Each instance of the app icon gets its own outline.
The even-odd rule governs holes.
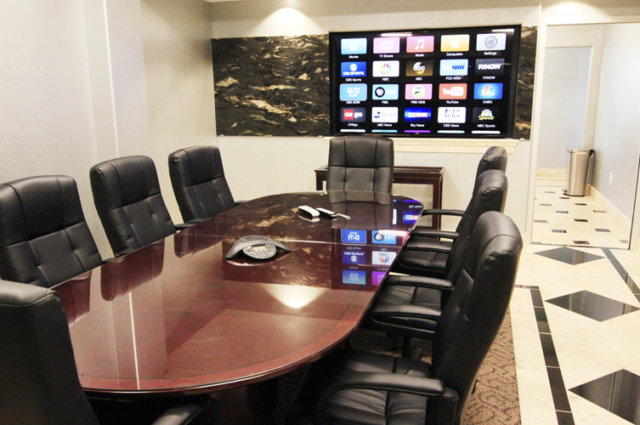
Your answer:
[[[373,61],[373,77],[399,77],[399,61]]]
[[[420,215],[417,214],[410,210],[407,210],[403,211],[403,223],[406,224],[413,224],[417,222],[420,218]]]
[[[340,84],[340,101],[362,101],[367,99],[367,84]]]
[[[504,33],[493,33],[491,34],[478,34],[476,46],[476,50],[480,51],[493,50],[495,51],[500,50],[505,50],[506,46],[506,41],[507,35]]]
[[[352,55],[367,54],[367,38],[354,38],[352,39],[341,39],[341,55]]]
[[[379,286],[382,282],[386,276],[386,272],[374,271],[372,273],[372,285],[375,286]]]
[[[445,59],[440,61],[440,76],[464,76],[468,75],[468,59]]]
[[[438,110],[438,123],[465,123],[466,119],[466,107],[439,107]]]
[[[366,77],[366,62],[341,62],[341,77]]]
[[[341,108],[341,122],[366,122],[366,108]]]
[[[467,95],[467,84],[439,84],[439,99],[443,99],[447,100],[454,99],[466,99]]]
[[[407,84],[405,87],[405,100],[428,100],[432,99],[432,84]]]
[[[419,77],[423,76],[425,77],[433,75],[433,60],[426,61],[418,60],[408,60],[406,63],[406,70],[405,75],[411,77]]]
[[[361,251],[343,251],[343,264],[366,264],[366,257],[365,252]]]
[[[372,110],[372,122],[377,123],[398,123],[398,107],[373,107]]]
[[[474,86],[474,99],[502,99],[503,91],[503,83],[476,83]]]
[[[411,36],[407,38],[407,53],[415,53],[434,52],[434,36]]]
[[[381,265],[390,266],[395,258],[397,254],[395,252],[381,251],[372,251],[372,264],[377,265]]]
[[[341,232],[341,237],[342,243],[349,244],[367,244],[367,232],[363,230],[346,230],[342,229]]]
[[[399,86],[396,84],[385,84],[383,85],[373,85],[372,90],[372,100],[397,100],[399,97]]]
[[[423,123],[431,121],[431,108],[405,108],[404,121],[410,123]]]
[[[374,39],[373,52],[375,54],[394,54],[400,52],[400,37],[378,37]]]
[[[397,239],[396,235],[392,233],[388,233],[377,231],[372,231],[372,242],[375,244],[388,244],[395,245],[397,241]]]
[[[441,52],[461,52],[469,50],[469,43],[470,37],[467,33],[463,35],[443,35],[441,39]]]
[[[476,68],[475,73],[480,76],[487,75],[504,75],[504,59],[477,59],[476,62]]]
[[[365,285],[366,283],[366,271],[350,270],[343,270],[342,277],[342,283],[346,284],[350,284]]]
[[[501,109],[499,108],[473,107],[473,123],[478,124],[499,124],[502,120],[502,116]]]

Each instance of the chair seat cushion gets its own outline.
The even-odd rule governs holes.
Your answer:
[[[435,238],[420,236],[416,236],[412,235],[406,245],[404,249],[407,250],[412,250],[431,251],[447,253],[450,252],[453,244],[451,241],[441,240]]]
[[[425,339],[430,339],[437,325],[437,319],[429,316],[430,311],[441,312],[442,291],[428,288],[421,288],[409,286],[387,285],[382,288],[380,293],[377,297],[374,305],[368,313],[368,321],[373,322],[374,328],[407,336]],[[420,310],[414,307],[423,307],[429,311],[422,315]]]
[[[417,377],[432,378],[431,365],[416,360],[399,357],[393,357],[367,352],[343,350],[320,361],[312,366],[304,382],[298,398],[290,411],[287,424],[304,425],[316,424],[318,419],[313,416],[316,411],[315,407],[318,397],[322,393],[320,389],[329,385],[334,376],[361,373],[390,373]],[[423,425],[425,421],[427,398],[422,396],[396,392],[361,389],[349,389],[332,394],[326,401],[323,409],[330,424],[397,425]]]
[[[393,272],[407,273],[407,274],[441,278],[444,277],[446,264],[448,255],[440,252],[428,251],[402,250],[397,260],[392,269]]]

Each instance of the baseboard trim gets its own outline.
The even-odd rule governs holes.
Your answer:
[[[606,212],[616,224],[622,228],[626,232],[624,233],[630,234],[631,230],[631,221],[627,218],[612,204],[600,193],[591,185],[589,195],[593,200],[603,207]]]

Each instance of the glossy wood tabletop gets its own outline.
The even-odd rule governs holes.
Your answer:
[[[193,393],[217,391],[274,377],[314,360],[344,341],[361,321],[376,291],[419,216],[423,205],[407,198],[367,193],[337,192],[329,194],[320,193],[275,195],[251,201],[145,248],[124,256],[54,288],[62,297],[68,319],[81,384],[86,390],[110,393]],[[224,255],[239,237],[252,234],[262,235],[283,241],[291,248],[291,253],[279,252],[273,260],[259,261],[242,255],[226,261]],[[314,220],[299,213],[298,205],[322,207],[349,215],[351,220],[322,218]]]

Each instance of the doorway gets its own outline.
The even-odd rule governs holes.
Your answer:
[[[633,217],[640,152],[640,125],[630,110],[640,110],[640,86],[633,71],[640,66],[640,24],[556,25],[548,28],[545,56],[544,77],[532,234],[532,243],[543,244],[628,249]],[[595,149],[596,153],[592,185],[585,197],[572,197],[564,195],[569,148]]]

